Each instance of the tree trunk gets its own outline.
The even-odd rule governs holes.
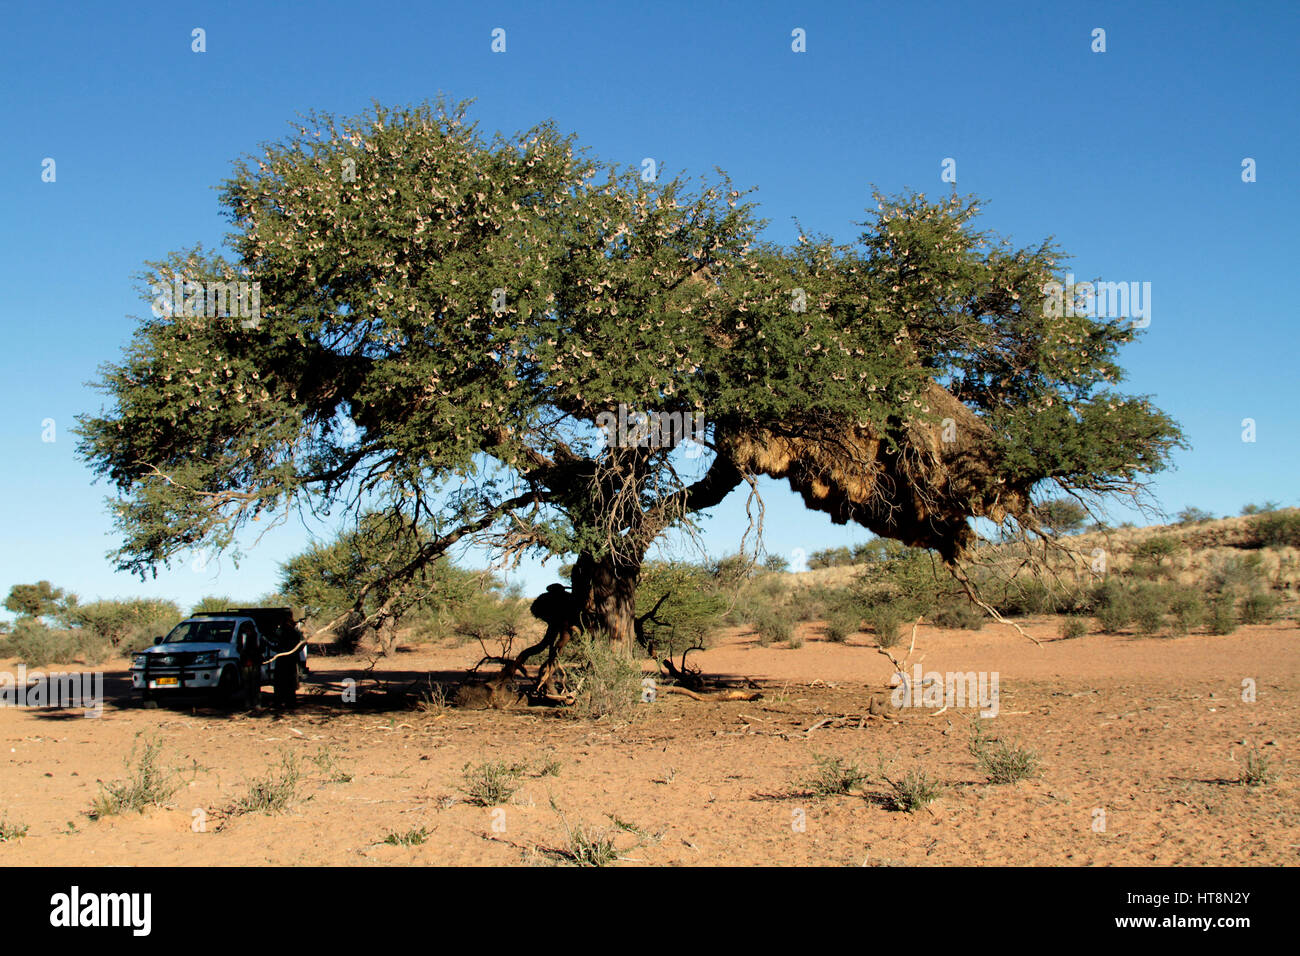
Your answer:
[[[631,652],[635,631],[635,596],[642,562],[626,556],[605,556],[597,560],[588,552],[581,552],[572,572],[572,590],[574,601],[581,613],[581,622],[584,628],[604,633],[624,651]]]

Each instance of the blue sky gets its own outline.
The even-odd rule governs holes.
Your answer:
[[[242,564],[182,565],[146,583],[113,571],[104,554],[115,545],[104,496],[74,452],[74,415],[100,409],[101,396],[87,386],[101,362],[117,359],[142,309],[131,280],[144,261],[197,241],[219,245],[226,230],[213,191],[237,157],[282,134],[298,111],[361,112],[371,104],[468,97],[484,130],[516,131],[551,117],[603,159],[634,164],[653,156],[663,172],[703,173],[720,166],[756,194],[772,240],[792,240],[796,216],[807,229],[847,241],[856,235],[873,190],[943,192],[941,161],[956,159],[957,188],[987,201],[983,223],[1024,245],[1051,236],[1070,254],[1076,276],[1152,283],[1152,321],[1144,338],[1125,352],[1129,391],[1151,394],[1184,425],[1192,446],[1153,487],[1169,513],[1187,505],[1234,515],[1249,500],[1299,504],[1300,418],[1296,412],[1296,251],[1300,7],[1292,3],[689,3],[281,4],[223,3],[14,5],[0,39],[4,144],[0,149],[0,329],[0,457],[0,589],[45,577],[88,598],[149,593],[190,603],[208,592],[251,598],[274,588],[278,564],[309,538],[297,520],[267,535]],[[868,538],[804,510],[785,487],[764,482],[769,551],[811,550]],[[739,492],[706,521],[706,541],[716,554],[735,548],[745,522]],[[553,579],[553,566],[523,569],[530,591]],[[506,53],[491,53],[491,30],[506,30]],[[205,29],[207,52],[191,52],[191,30]],[[1257,182],[1241,181],[1245,157],[1257,161]],[[806,30],[807,52],[791,51],[793,29]],[[1106,30],[1106,52],[1092,52],[1094,28]],[[1255,420],[1256,441],[1241,441],[1244,418]],[[55,159],[56,181],[42,182],[44,159]],[[54,419],[55,441],[42,441],[45,419]]]

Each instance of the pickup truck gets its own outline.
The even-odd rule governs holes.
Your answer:
[[[294,703],[301,670],[305,671],[306,648],[289,608],[245,608],[194,614],[179,623],[164,637],[156,637],[153,646],[133,655],[131,669],[132,687],[140,691],[143,702],[195,693],[215,698],[224,705],[239,702],[249,708],[259,703],[262,685],[273,684],[276,702],[286,706]]]

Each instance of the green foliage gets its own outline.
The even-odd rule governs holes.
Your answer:
[[[794,622],[784,610],[772,609],[764,612],[758,616],[754,623],[754,627],[760,646],[766,647],[775,642],[790,641],[794,634]]]
[[[992,784],[1008,784],[1039,775],[1039,758],[1033,750],[1015,743],[1001,740],[993,741],[984,735],[978,721],[972,725],[972,733],[969,750],[976,759],[979,769],[988,776]]]
[[[1276,512],[1260,515],[1250,523],[1261,545],[1268,547],[1287,547],[1300,548],[1300,511],[1291,510],[1284,512]]]
[[[391,832],[386,835],[382,842],[387,845],[409,847],[418,846],[424,844],[430,835],[430,831],[424,827],[419,827],[401,833]]]
[[[933,411],[917,397],[938,380],[990,427],[990,494],[1054,483],[1064,490],[1121,490],[1163,466],[1182,437],[1176,425],[1144,398],[1118,394],[1118,349],[1134,337],[1128,322],[1055,312],[1042,292],[1063,256],[1047,242],[1019,249],[976,227],[978,202],[968,197],[880,196],[857,241],[843,246],[802,234],[792,249],[763,242],[754,204],[723,175],[695,183],[676,176],[645,183],[638,170],[598,162],[549,122],[513,136],[484,137],[463,105],[438,102],[338,118],[314,113],[287,135],[237,162],[219,196],[232,227],[230,260],[194,246],[145,265],[143,296],[152,303],[161,287],[252,279],[260,285],[259,317],[160,309],[142,320],[119,363],[104,367],[105,413],[79,418],[79,454],[114,487],[119,568],[145,574],[192,551],[234,551],[237,534],[298,504],[357,513],[365,502],[382,502],[416,532],[382,536],[401,547],[353,582],[380,583],[375,600],[406,593],[409,578],[463,534],[507,525],[515,543],[550,554],[636,552],[717,496],[689,493],[666,448],[617,449],[596,441],[600,418],[623,404],[683,416],[707,410],[714,439],[775,425],[794,431],[859,424],[896,452]],[[742,481],[723,464],[707,474],[723,484]],[[958,503],[958,512],[981,510],[980,492]],[[322,608],[338,598],[303,583]],[[797,289],[809,306],[791,308]]]
[[[519,789],[522,784],[520,779],[526,768],[524,764],[508,764],[503,761],[498,760],[477,764],[467,763],[463,769],[463,784],[462,789],[471,803],[484,807],[495,807],[508,801]]]
[[[987,613],[966,599],[955,598],[944,601],[933,610],[929,618],[930,622],[940,627],[957,629],[978,630],[982,629],[988,621]]]
[[[1278,502],[1272,501],[1267,501],[1262,505],[1253,503],[1245,504],[1241,510],[1242,516],[1250,516],[1269,513],[1278,510],[1281,506]]]
[[[111,648],[106,641],[93,633],[83,630],[60,630],[51,628],[36,618],[24,617],[16,622],[9,637],[0,644],[0,656],[13,657],[31,667],[45,667],[52,664],[70,664],[80,659],[89,664],[99,664],[108,658]]]
[[[163,806],[180,788],[180,781],[175,771],[161,767],[159,761],[162,745],[156,738],[145,740],[140,748],[141,739],[138,735],[126,760],[127,778],[100,784],[100,791],[93,804],[90,816],[95,819],[130,812],[142,812],[150,806]],[[137,748],[140,752],[137,760]]]
[[[789,560],[782,555],[778,554],[768,554],[763,563],[764,568],[769,571],[777,573],[782,573],[787,571],[789,567]]]
[[[391,598],[392,625],[409,616],[433,622],[434,629],[450,627],[452,619],[469,607],[479,611],[487,604],[481,599],[482,576],[456,567],[445,557],[423,565],[408,577],[390,581],[397,569],[411,562],[432,535],[392,512],[367,512],[354,528],[342,532],[331,542],[316,543],[282,566],[280,590],[321,624],[345,614],[361,600],[359,615],[369,615]],[[342,643],[353,645],[363,636],[355,625],[355,614],[336,630]],[[362,589],[370,587],[362,601]],[[400,585],[400,599],[395,593]]]
[[[652,644],[658,656],[676,656],[690,648],[705,648],[709,646],[712,633],[723,624],[729,601],[716,584],[717,578],[706,569],[683,562],[650,562],[643,566],[637,596],[638,614],[654,613],[642,621],[642,633],[647,643]]]
[[[28,825],[24,824],[13,823],[0,816],[0,843],[15,841],[21,839],[27,835],[29,829]]]
[[[909,813],[924,808],[942,794],[943,786],[922,769],[912,768],[901,778],[894,780],[886,776],[885,780],[892,790],[891,798],[895,809]]]
[[[34,584],[17,584],[12,587],[4,602],[4,608],[20,616],[35,618],[51,617],[57,615],[67,596],[63,589],[53,587],[49,581],[42,580]]]
[[[1189,506],[1181,510],[1177,515],[1177,523],[1181,526],[1196,524],[1214,520],[1214,514],[1197,507]]]
[[[1064,618],[1061,623],[1060,636],[1064,639],[1075,639],[1083,637],[1088,634],[1088,623],[1085,618],[1077,616],[1070,616]]]
[[[827,641],[833,643],[844,643],[852,635],[859,631],[861,621],[860,617],[847,613],[841,613],[834,614],[827,623],[825,635]]]
[[[592,720],[607,718],[627,721],[636,715],[640,706],[642,672],[638,662],[612,642],[584,634],[567,645],[564,656],[567,682],[574,697],[574,705],[568,712],[577,717]]]
[[[159,599],[133,598],[120,600],[102,600],[70,607],[65,613],[65,618],[72,624],[88,631],[110,644],[115,650],[133,650],[148,646],[156,636],[164,635],[182,619],[181,610],[174,601]]]
[[[850,548],[841,546],[815,551],[808,557],[807,562],[810,569],[816,569],[850,565],[854,563],[854,556]]]
[[[1086,509],[1078,502],[1069,498],[1056,498],[1037,505],[1034,509],[1035,516],[1044,528],[1055,534],[1069,534],[1079,531],[1083,526],[1088,516]]]
[[[1272,767],[1270,758],[1253,745],[1247,753],[1245,765],[1240,778],[1240,783],[1249,787],[1269,786],[1276,782],[1278,774]]]
[[[1240,602],[1240,619],[1242,623],[1247,625],[1267,623],[1275,619],[1281,602],[1280,596],[1263,592],[1254,592],[1243,597]]]
[[[901,606],[896,603],[883,603],[868,608],[864,614],[866,622],[873,632],[880,647],[887,649],[891,648],[899,642],[901,636],[900,632],[906,617]]]
[[[858,789],[868,780],[868,775],[857,763],[837,756],[813,754],[815,769],[809,777],[796,782],[796,786],[820,798],[849,794]]]
[[[1156,565],[1162,564],[1165,558],[1172,556],[1182,550],[1183,546],[1179,540],[1169,535],[1154,535],[1139,542],[1133,547],[1132,552],[1136,559],[1153,561]]]
[[[1236,609],[1236,603],[1231,594],[1225,594],[1216,598],[1211,605],[1208,624],[1208,630],[1210,634],[1219,635],[1227,635],[1236,631],[1240,623]]]
[[[279,766],[265,776],[251,779],[246,792],[234,802],[233,809],[234,813],[254,813],[275,814],[284,813],[298,797],[302,781],[302,772],[300,760],[291,750],[282,751]]]

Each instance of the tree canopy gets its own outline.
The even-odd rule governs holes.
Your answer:
[[[232,550],[241,529],[298,507],[357,515],[383,509],[411,547],[395,549],[357,602],[379,621],[399,608],[401,587],[467,535],[482,537],[507,561],[527,551],[577,555],[573,591],[593,623],[627,636],[640,566],[651,543],[762,473],[787,478],[810,506],[954,559],[971,543],[970,518],[1035,520],[1029,496],[1044,486],[1078,492],[1133,491],[1182,440],[1177,425],[1144,398],[1120,394],[1117,350],[1135,335],[1127,321],[1044,309],[1044,293],[1063,257],[1050,243],[1021,249],[977,228],[974,198],[881,197],[856,242],[803,235],[791,249],[763,241],[755,204],[725,176],[654,180],[590,157],[551,123],[487,139],[468,118],[465,103],[374,110],[346,120],[315,113],[235,167],[219,198],[232,227],[229,258],[195,246],[146,265],[144,298],[179,287],[182,300],[143,318],[121,361],[102,369],[108,409],[79,419],[80,454],[117,489],[118,567],[144,574],[193,548]],[[213,306],[214,284],[258,282],[255,319]],[[705,427],[618,433],[608,423],[629,410]]]

